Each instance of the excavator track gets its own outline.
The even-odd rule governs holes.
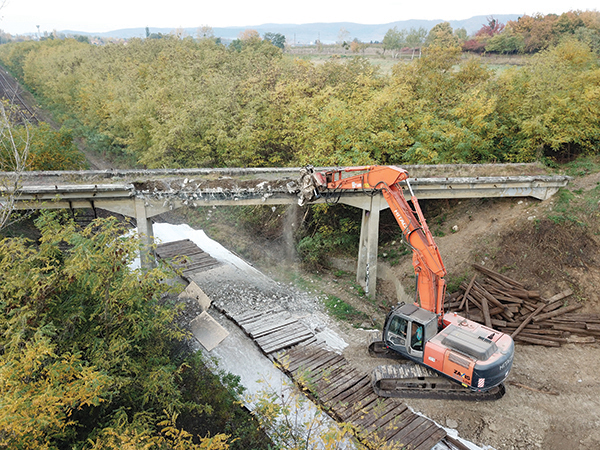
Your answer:
[[[380,366],[373,370],[371,377],[372,385],[375,393],[382,397],[420,398],[478,401],[488,401],[501,399],[505,392],[505,388],[503,384],[484,392],[475,392],[451,380],[441,376],[435,372],[423,366],[410,362],[401,364]]]

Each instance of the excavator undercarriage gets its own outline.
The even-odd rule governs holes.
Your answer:
[[[486,392],[475,392],[422,365],[417,364],[405,358],[400,354],[389,349],[374,333],[369,336],[368,349],[369,355],[374,358],[393,360],[393,364],[377,366],[371,373],[371,380],[374,391],[378,396],[385,397],[414,398],[459,400],[474,401],[489,401],[501,399],[506,392],[503,383]]]
[[[495,400],[499,399],[505,394],[505,386],[501,384],[486,392],[476,392],[444,377],[439,375],[434,371],[424,366],[409,362],[400,364],[378,366],[371,374],[371,380],[374,391],[378,396],[385,397],[416,398],[482,401]]]

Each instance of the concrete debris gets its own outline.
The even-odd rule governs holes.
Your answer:
[[[207,311],[210,306],[212,301],[196,283],[192,281],[186,288],[186,289],[179,294],[178,298],[181,299],[186,298],[195,299],[198,303],[203,311]]]
[[[205,311],[204,311],[189,323],[193,335],[207,351],[211,351],[225,339],[230,333],[217,322]]]

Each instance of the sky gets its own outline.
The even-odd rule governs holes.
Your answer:
[[[479,15],[553,13],[559,14],[571,10],[600,10],[597,0],[505,0],[501,2],[487,2],[480,0],[434,0],[424,1],[380,0],[374,3],[352,0],[299,0],[293,1],[271,0],[104,0],[0,0],[0,29],[11,34],[36,33],[38,24],[41,31],[64,30],[94,32],[112,31],[117,29],[146,27],[155,28],[195,28],[205,25],[213,27],[236,26],[250,27],[267,23],[296,24],[323,22],[352,22],[364,24],[385,24],[397,21],[413,19],[440,20],[460,20]]]

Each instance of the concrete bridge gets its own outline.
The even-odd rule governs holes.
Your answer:
[[[15,209],[101,209],[135,218],[143,246],[149,251],[153,242],[152,217],[180,207],[196,207],[214,205],[267,205],[296,204],[298,200],[300,168],[224,168],[220,169],[178,169],[27,172],[21,175],[20,187],[16,193]],[[570,178],[562,175],[546,175],[542,167],[534,164],[489,164],[478,165],[403,166],[412,176],[409,181],[417,198],[426,199],[513,197],[532,197],[542,200],[548,199],[560,188],[566,186]],[[334,197],[320,198],[318,202],[340,203],[359,208],[363,211],[357,269],[357,280],[369,295],[375,295],[380,211],[389,207],[380,193],[358,190],[350,192],[337,192]],[[14,173],[0,173],[0,180],[14,179]],[[10,191],[0,188],[0,205]],[[149,263],[148,253],[142,252],[142,264],[147,267]]]

